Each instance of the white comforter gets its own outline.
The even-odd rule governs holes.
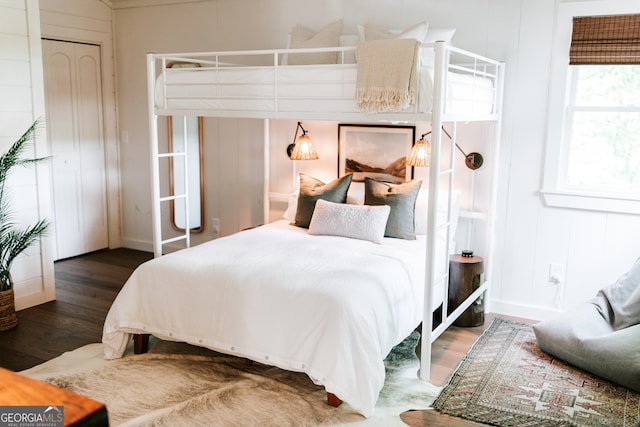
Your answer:
[[[381,245],[365,241],[339,237],[307,235],[306,230],[279,222],[245,231],[151,260],[136,269],[117,297],[106,318],[103,334],[106,359],[122,357],[131,333],[150,333],[160,338],[185,342],[244,357],[288,370],[305,372],[315,383],[320,384],[366,417],[372,414],[385,377],[383,360],[394,346],[403,340],[421,321],[422,313],[425,241],[421,238],[414,241],[385,238]]]

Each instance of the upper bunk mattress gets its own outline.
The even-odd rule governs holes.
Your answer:
[[[338,114],[359,112],[355,99],[357,75],[356,64],[319,64],[313,65],[262,66],[182,68],[166,70],[157,77],[155,85],[155,106],[157,110],[195,110],[204,112],[241,111],[272,113],[320,113],[329,111]],[[476,115],[486,115],[494,112],[495,90],[492,79],[476,75],[452,71],[447,71],[446,76],[445,114]],[[431,113],[433,98],[433,70],[423,66],[418,77],[418,101],[416,106],[409,111],[400,112],[427,114]]]

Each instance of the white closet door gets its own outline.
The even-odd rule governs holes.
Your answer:
[[[57,250],[56,259],[63,259],[108,247],[108,234],[105,161],[100,62],[100,46],[49,40],[43,40],[43,57],[45,79],[46,117],[49,141],[52,158],[52,172]]]

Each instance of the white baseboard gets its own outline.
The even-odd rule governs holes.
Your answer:
[[[153,252],[153,246],[152,242],[148,241],[136,240],[124,238],[122,240],[122,247],[142,251],[149,252]]]
[[[563,311],[556,310],[543,307],[530,306],[503,301],[491,300],[490,305],[490,312],[496,314],[511,316],[540,321],[552,318],[564,313]]]
[[[124,238],[122,242],[122,247],[130,249],[138,250],[152,253],[154,251],[152,242],[146,241],[128,239]],[[167,253],[176,251],[184,248],[184,245],[176,244],[163,245],[163,253]]]

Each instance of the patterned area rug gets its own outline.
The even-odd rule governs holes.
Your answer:
[[[399,414],[410,409],[427,409],[441,389],[417,379],[418,360],[413,351],[420,335],[415,332],[393,350],[385,361],[387,376],[373,415],[366,419],[354,411],[345,403],[336,409],[327,405],[325,389],[313,383],[306,374],[287,371],[185,344],[151,339],[149,353],[135,356],[130,348],[123,358],[110,361],[103,360],[103,348],[101,344],[90,344],[21,373],[27,376],[48,382],[105,403],[108,411],[111,426],[291,426],[340,425],[371,427],[404,426]]]
[[[501,426],[607,426],[636,427],[640,420],[640,395],[572,367],[544,353],[539,349],[531,326],[496,318],[465,357],[433,405],[440,412],[483,423]]]

